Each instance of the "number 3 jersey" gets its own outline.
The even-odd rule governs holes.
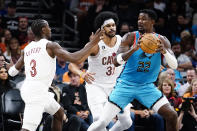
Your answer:
[[[88,72],[96,73],[94,77],[95,79],[93,83],[91,84],[93,84],[104,87],[108,87],[112,88],[115,85],[117,77],[118,77],[120,73],[122,68],[121,66],[117,67],[114,66],[113,62],[116,55],[118,49],[121,43],[121,37],[118,35],[116,35],[117,41],[116,39],[116,44],[112,47],[107,46],[101,39],[98,44],[99,48],[99,51],[97,55],[95,56],[89,56],[88,59],[88,64],[89,64],[88,68]]]
[[[26,81],[37,81],[42,83],[48,86],[49,87],[55,75],[56,65],[56,58],[52,58],[48,53],[46,49],[46,46],[49,41],[46,39],[41,39],[41,40],[36,42],[34,41],[28,44],[24,50],[24,61],[25,67]]]

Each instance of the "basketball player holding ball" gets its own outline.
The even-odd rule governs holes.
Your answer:
[[[98,121],[94,122],[89,128],[88,131],[102,131],[111,120],[113,118],[132,101],[136,99],[142,104],[148,108],[152,109],[156,112],[160,114],[166,121],[166,131],[178,131],[177,126],[177,115],[173,108],[171,108],[170,104],[167,99],[155,86],[153,82],[155,82],[158,76],[160,70],[161,62],[161,55],[165,55],[164,56],[168,64],[172,69],[176,69],[178,64],[176,59],[170,48],[170,42],[165,37],[160,35],[153,32],[153,28],[156,18],[157,20],[157,14],[152,10],[146,9],[140,11],[138,18],[138,31],[132,32],[127,33],[123,38],[116,57],[114,61],[115,66],[119,66],[123,64],[123,68],[122,72],[118,78],[115,86],[112,92],[109,97],[109,101],[105,105],[104,110],[100,117]],[[154,33],[158,37],[160,42],[157,43],[158,46],[155,53],[152,54],[146,53],[139,46],[145,41],[142,41],[142,35],[146,33]]]

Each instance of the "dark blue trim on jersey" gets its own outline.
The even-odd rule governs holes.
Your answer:
[[[162,96],[155,101],[150,108],[151,110],[152,108],[160,99],[164,97],[162,93]]]
[[[108,101],[116,106],[122,111],[124,110],[117,104],[109,99],[109,98],[108,96]]]

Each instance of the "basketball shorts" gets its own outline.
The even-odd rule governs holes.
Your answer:
[[[153,83],[142,85],[130,85],[122,81],[117,81],[115,88],[112,92],[109,97],[109,101],[117,105],[120,109],[124,109],[127,105],[135,99],[139,101],[142,104],[148,108],[151,108],[157,112],[160,107],[167,103],[169,103],[167,99],[157,88]]]
[[[30,91],[24,93],[23,90],[21,94],[21,95],[25,103],[25,108],[24,112],[23,123],[22,128],[25,129],[32,131],[35,131],[39,124],[40,124],[42,117],[43,113],[46,112],[50,114],[50,115],[54,115],[60,108],[59,102],[58,104],[54,98],[54,94],[50,92],[42,92],[42,94],[39,92],[37,92],[37,94],[32,93],[31,95]],[[33,87],[29,87],[31,89],[33,90]],[[41,85],[40,88],[42,88]],[[28,87],[26,87],[24,88],[28,88]]]
[[[108,100],[108,97],[111,92],[113,88],[113,87],[104,88],[101,86],[96,85],[92,84],[86,84],[86,86],[87,98],[89,107],[93,116],[94,121],[98,119],[100,115],[103,111],[104,105]]]

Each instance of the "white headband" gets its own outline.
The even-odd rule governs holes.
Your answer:
[[[102,26],[100,27],[102,28],[108,24],[110,23],[114,23],[116,22],[112,19],[109,19],[104,21]]]

